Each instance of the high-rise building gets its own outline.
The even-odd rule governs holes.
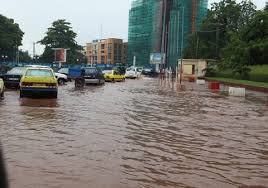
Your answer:
[[[187,35],[196,31],[205,17],[207,12],[208,0],[133,0],[129,14],[129,25],[128,48],[128,63],[132,64],[133,57],[136,56],[136,64],[145,66],[150,63],[150,53],[158,53],[165,54],[164,62],[167,67],[175,67],[178,59],[181,57],[181,51],[182,41],[184,48],[187,44]]]
[[[127,54],[127,43],[123,43],[122,39],[109,38],[107,39],[98,40],[94,40],[90,43],[87,43],[86,48],[86,55],[88,63],[89,64],[112,64],[110,65],[119,64],[126,64]]]

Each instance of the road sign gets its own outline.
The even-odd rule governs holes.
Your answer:
[[[151,53],[150,58],[150,64],[163,64],[165,55],[161,53]]]

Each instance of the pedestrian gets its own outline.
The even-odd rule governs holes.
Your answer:
[[[0,144],[0,188],[8,188],[7,174],[6,171],[5,167],[4,160],[2,153],[2,147]]]

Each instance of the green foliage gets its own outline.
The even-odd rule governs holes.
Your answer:
[[[204,75],[207,77],[212,77],[216,76],[217,68],[217,66],[218,62],[212,61],[213,62],[208,61],[208,65],[206,69],[202,71],[205,71],[206,74]]]
[[[26,51],[20,50],[19,53],[19,61],[22,62],[31,62],[32,60],[31,56],[29,55],[28,51]]]
[[[81,63],[85,61],[85,57],[84,56],[81,52],[82,50],[82,46],[78,45],[75,39],[77,35],[72,29],[71,24],[65,20],[63,18],[52,23],[52,27],[48,28],[46,35],[40,42],[43,45],[45,45],[45,49],[44,52],[41,57],[40,60],[44,62],[53,62],[55,57],[54,56],[54,52],[52,48],[62,48],[69,49],[67,53],[67,63]]]
[[[268,15],[267,6],[261,11],[257,11],[255,5],[249,0],[244,0],[240,3],[238,3],[234,0],[223,0],[218,3],[214,3],[201,27],[201,31],[191,35],[188,40],[189,44],[185,51],[186,56],[190,58],[217,59],[219,58],[219,66],[220,70],[231,69],[232,71],[232,75],[244,79],[249,79],[250,68],[247,66],[259,64],[267,64],[268,54]]]
[[[262,82],[268,82],[268,65],[256,65],[252,66],[246,67],[250,69],[250,71],[249,71],[246,79],[248,80]],[[217,77],[228,78],[239,79],[243,79],[243,76],[242,76],[238,74],[234,74],[232,69],[227,69],[223,70],[217,70],[217,72],[213,75],[212,76],[208,75],[208,77]]]
[[[18,48],[21,44],[22,40],[24,34],[19,27],[19,25],[15,23],[13,19],[10,19],[2,15],[0,15],[0,61],[10,61],[14,59],[16,52]]]

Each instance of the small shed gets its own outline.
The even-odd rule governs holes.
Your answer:
[[[182,62],[182,74],[183,78],[186,78],[193,77],[197,79],[199,77],[204,77],[205,75],[205,71],[207,67],[207,61],[202,59],[183,59]],[[180,71],[181,64],[181,60],[178,60],[178,68]]]

